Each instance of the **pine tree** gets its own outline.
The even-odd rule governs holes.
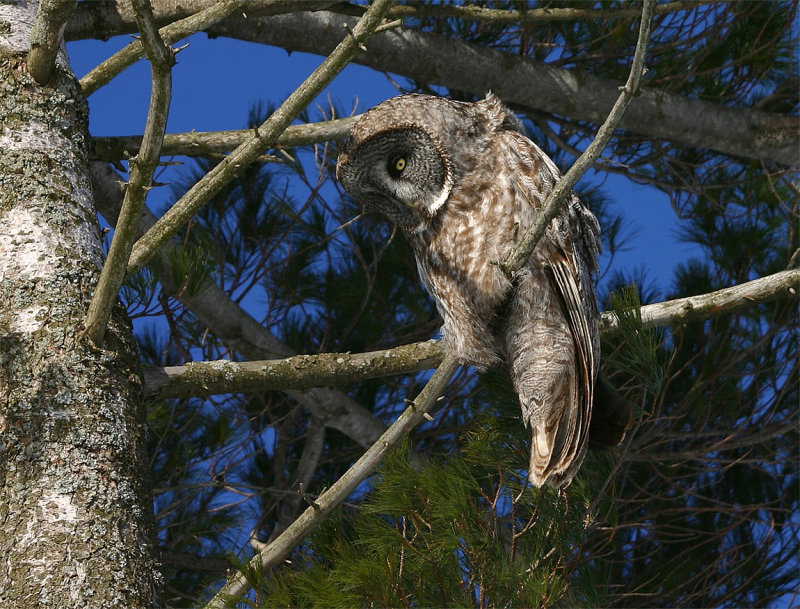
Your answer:
[[[798,481],[797,225],[798,84],[796,2],[662,3],[653,18],[644,84],[605,151],[576,189],[600,219],[609,262],[597,284],[604,311],[602,373],[638,410],[637,422],[618,449],[590,453],[572,486],[557,492],[527,484],[528,433],[520,423],[516,397],[500,371],[459,370],[429,416],[332,513],[265,570],[257,561],[303,513],[315,514],[329,489],[421,391],[444,356],[434,337],[441,320],[419,284],[414,258],[398,231],[352,204],[333,179],[338,143],[351,125],[349,98],[304,108],[347,59],[390,74],[399,89],[474,101],[491,89],[520,114],[529,135],[565,170],[589,144],[627,78],[638,37],[641,5],[616,2],[481,2],[460,6],[439,2],[389,3],[358,3],[164,0],[126,4],[65,2],[66,41],[141,33],[128,52],[153,65],[153,106],[144,137],[94,137],[84,149],[83,101],[132,62],[122,53],[80,79],[80,93],[61,63],[48,85],[49,59],[6,50],[6,36],[20,25],[0,9],[0,67],[5,82],[27,84],[4,89],[2,139],[47,119],[73,130],[79,151],[73,164],[91,185],[97,211],[132,257],[106,263],[124,284],[112,284],[136,330],[138,365],[120,306],[106,324],[86,311],[100,277],[85,243],[60,243],[77,270],[42,297],[69,304],[69,331],[47,316],[48,331],[14,342],[30,308],[26,295],[43,285],[12,271],[27,249],[5,258],[10,223],[0,230],[0,321],[0,434],[1,541],[10,557],[0,596],[24,608],[23,588],[66,607],[78,597],[59,598],[72,574],[60,564],[80,546],[77,533],[61,544],[59,521],[45,506],[37,554],[48,557],[50,579],[22,586],[15,551],[25,547],[15,498],[36,503],[48,483],[58,458],[33,471],[33,447],[65,444],[64,455],[102,445],[103,426],[92,423],[113,395],[125,396],[131,450],[109,449],[114,483],[101,484],[112,521],[138,528],[139,536],[95,535],[123,559],[92,569],[80,592],[125,600],[131,606],[148,606],[163,577],[165,605],[184,608],[211,600],[226,580],[243,582],[229,599],[224,591],[209,606],[609,606],[782,606],[796,589]],[[173,45],[197,32],[334,57],[284,105],[277,90],[241,118],[241,132],[168,134],[161,142]],[[668,194],[685,239],[703,254],[676,263],[672,282],[618,265],[633,219],[620,213],[603,178],[613,173]],[[91,414],[77,430],[58,437],[58,412],[43,419],[26,407],[25,385],[44,366],[72,373],[50,377],[51,396],[71,396]],[[0,151],[0,214],[28,208],[14,158],[6,144]],[[653,319],[662,301],[704,295],[761,278],[773,278],[739,300],[724,294],[709,308],[683,302],[670,319]],[[101,479],[73,466],[50,485],[81,489]],[[13,109],[28,93],[53,110],[33,117]],[[61,22],[43,9],[39,18],[57,42]],[[377,11],[387,9],[382,33],[367,37]],[[147,504],[152,486],[157,533],[151,534]],[[61,175],[58,170],[30,164],[29,176]],[[142,372],[148,433],[145,438],[138,379]],[[87,438],[99,435],[97,444],[74,438],[85,422]],[[129,481],[132,494],[122,493],[114,475]],[[140,223],[135,205],[150,192]],[[80,400],[76,386],[87,385],[93,397]],[[150,545],[156,546],[161,573],[156,575]],[[103,338],[85,342],[84,326]],[[107,518],[83,514],[94,528]],[[147,147],[164,166],[148,165]],[[74,89],[74,105],[58,97]]]

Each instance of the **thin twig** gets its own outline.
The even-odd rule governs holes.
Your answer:
[[[30,48],[27,59],[27,66],[31,75],[38,84],[45,85],[49,82],[54,66],[54,62],[61,45],[66,24],[76,5],[78,0],[42,0],[38,8],[30,36]]]
[[[538,212],[532,225],[518,244],[499,265],[508,278],[512,280],[516,273],[527,261],[550,223],[572,194],[572,189],[583,174],[589,169],[605,148],[634,96],[638,94],[644,70],[644,61],[649,40],[651,20],[656,0],[644,0],[638,39],[629,77],[611,111],[591,143],[562,178],[557,183]]]
[[[277,522],[272,530],[266,543],[260,542],[261,546],[253,545],[254,535],[251,533],[251,544],[258,552],[266,548],[267,544],[275,539],[295,520],[303,499],[308,497],[303,488],[311,482],[325,448],[326,426],[316,419],[312,417],[310,421],[303,450],[299,461],[290,481],[288,482],[287,489],[297,488],[297,492],[287,494],[282,498],[280,509],[277,509]]]
[[[376,0],[350,34],[346,35],[336,48],[323,62],[284,102],[267,120],[254,130],[248,139],[210,171],[170,208],[134,246],[128,270],[129,275],[141,269],[156,252],[182,227],[187,224],[192,215],[223,187],[237,176],[267,148],[273,145],[289,124],[345,66],[372,32],[378,25],[391,0]]]
[[[246,4],[246,0],[224,0],[201,11],[196,14],[161,28],[158,33],[166,44],[171,44],[192,34],[212,26]],[[106,84],[131,65],[145,56],[146,50],[142,40],[136,40],[94,68],[79,81],[83,94],[87,97]]]
[[[250,567],[264,570],[273,568],[339,505],[345,500],[366,477],[370,475],[385,456],[420,423],[425,413],[432,408],[459,366],[457,359],[448,354],[416,399],[344,475],[316,499],[316,505],[308,508],[280,535],[250,561]],[[229,599],[239,597],[248,591],[250,586],[243,573],[235,573],[204,609],[223,609]]]
[[[152,177],[158,162],[168,116],[172,86],[171,71],[174,64],[174,53],[164,42],[156,28],[149,0],[131,0],[151,68],[152,78],[150,104],[143,139],[138,155],[131,162],[130,179],[110,248],[84,322],[85,334],[96,345],[100,345],[119,290],[124,280],[129,257],[138,232],[138,227],[147,193],[151,187]]]
[[[145,395],[156,399],[202,397],[218,394],[296,389],[349,383],[390,375],[412,373],[436,367],[443,359],[445,352],[440,341],[422,341],[379,351],[354,354],[326,353],[314,355],[301,355],[280,359],[243,362],[220,361],[194,362],[181,366],[145,369]],[[780,299],[796,298],[800,288],[800,269],[790,269],[775,274],[713,292],[642,306],[641,315],[644,329],[666,326],[676,326]],[[615,312],[604,312],[601,316],[601,335],[613,334],[619,324]]]

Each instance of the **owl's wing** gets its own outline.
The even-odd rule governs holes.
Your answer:
[[[586,307],[570,254],[551,241],[545,244],[544,258],[530,264],[518,275],[516,288],[506,317],[504,340],[512,382],[519,396],[523,420],[531,429],[532,438],[530,455],[529,478],[535,486],[548,485],[558,487],[570,481],[579,467],[585,454],[590,426],[596,364],[596,329],[594,318],[586,315]]]
[[[548,462],[539,475],[545,479],[550,476],[556,481],[566,478],[571,479],[582,462],[586,450],[592,413],[594,382],[596,371],[595,353],[596,343],[596,329],[595,320],[588,317],[584,297],[580,291],[577,278],[580,273],[576,259],[558,247],[558,257],[551,262],[549,269],[551,287],[559,296],[574,345],[573,389],[568,402],[564,404],[556,432],[553,438]]]
[[[581,463],[587,446],[591,414],[596,363],[594,320],[586,316],[584,303],[570,255],[556,245],[548,242],[546,266],[530,265],[521,273],[506,325],[506,344],[512,381],[519,396],[523,419],[532,434],[529,474],[530,481],[537,486],[548,485],[557,487],[571,480]]]
[[[570,481],[580,466],[587,448],[599,351],[596,304],[591,274],[595,270],[599,241],[599,227],[595,218],[574,196],[546,231],[520,278],[506,341],[512,380],[519,395],[524,421],[531,427],[532,439],[529,478],[534,485],[560,486]],[[559,176],[557,168],[541,150],[527,139],[517,138],[516,149],[520,160],[516,181],[517,203],[534,215]]]

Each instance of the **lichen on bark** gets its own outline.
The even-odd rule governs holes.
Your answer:
[[[113,315],[102,351],[81,338],[81,326],[103,254],[88,178],[87,108],[73,75],[60,62],[48,87],[39,87],[27,73],[24,50],[14,48],[13,38],[0,38],[0,557],[0,607],[157,607],[159,580],[154,558],[154,532],[140,371],[130,326],[120,306]],[[0,14],[16,36],[30,23],[29,7],[5,5]]]

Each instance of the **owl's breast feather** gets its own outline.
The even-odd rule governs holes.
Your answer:
[[[496,263],[508,243],[502,239],[504,235],[511,235],[513,219],[505,218],[499,222],[491,222],[484,211],[477,206],[467,210],[458,205],[451,205],[451,199],[428,229],[409,236],[414,249],[420,276],[427,290],[431,294],[444,321],[443,335],[450,349],[455,351],[464,362],[480,366],[488,366],[499,362],[499,346],[491,328],[496,311],[511,286]]]

